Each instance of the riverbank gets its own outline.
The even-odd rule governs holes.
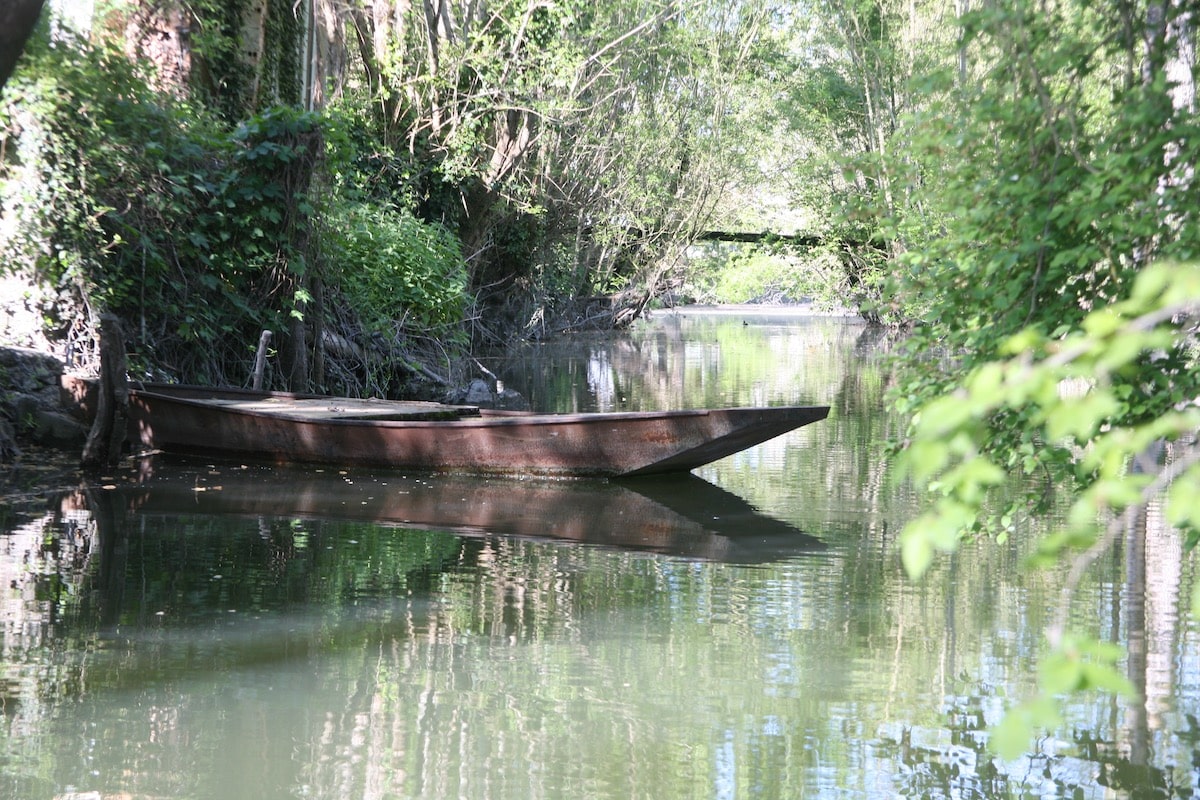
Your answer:
[[[16,510],[38,510],[46,498],[77,487],[86,479],[80,465],[89,428],[75,407],[64,397],[63,384],[64,363],[54,355],[30,347],[0,347],[0,515],[12,513]]]
[[[35,349],[22,347],[0,347],[0,466],[13,461],[27,445],[74,449],[80,453],[89,431],[84,422],[65,407],[62,396],[63,362],[55,356]]]

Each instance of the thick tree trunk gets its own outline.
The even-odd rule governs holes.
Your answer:
[[[27,41],[34,29],[43,7],[45,0],[8,0],[0,5],[0,88],[1,90],[13,71]]]
[[[104,314],[100,323],[100,382],[96,416],[83,451],[82,466],[89,470],[98,470],[104,467],[115,465],[119,459],[126,436],[129,396],[127,381],[127,360],[119,321],[114,315]]]

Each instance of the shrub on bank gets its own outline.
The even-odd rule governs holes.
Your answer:
[[[325,321],[364,331],[396,330],[410,325],[449,331],[463,320],[466,278],[456,240],[441,228],[427,226],[407,214],[343,200],[329,174],[344,173],[345,164],[329,164],[329,158],[349,158],[346,147],[328,147],[329,140],[345,141],[328,117],[285,107],[270,109],[232,128],[203,109],[153,91],[137,66],[117,49],[100,44],[43,40],[31,44],[25,61],[0,98],[0,267],[53,290],[40,311],[50,340],[84,355],[94,351],[93,319],[104,309],[124,320],[133,369],[139,372],[194,381],[238,383],[245,381],[260,329],[273,329],[282,348],[289,336],[303,348],[313,348]]]

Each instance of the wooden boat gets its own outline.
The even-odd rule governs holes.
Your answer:
[[[299,462],[428,470],[553,476],[620,477],[685,472],[827,417],[828,406],[776,407],[638,412],[555,414],[503,411],[431,403],[373,400],[147,383],[130,387],[130,433],[133,440],[153,449],[181,453],[203,453],[281,463]]]

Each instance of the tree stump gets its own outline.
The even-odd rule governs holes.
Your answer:
[[[115,465],[120,458],[127,433],[129,395],[126,375],[127,363],[123,338],[118,319],[109,313],[100,318],[100,380],[96,416],[84,448],[82,459],[82,468],[92,471]]]

